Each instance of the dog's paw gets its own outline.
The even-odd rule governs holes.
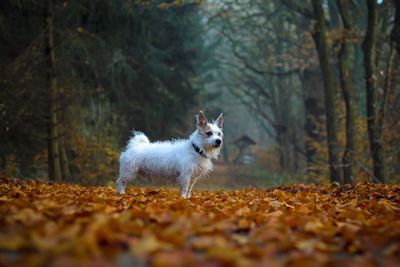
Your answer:
[[[190,194],[188,193],[182,193],[180,194],[182,198],[187,199],[191,198],[190,197]]]

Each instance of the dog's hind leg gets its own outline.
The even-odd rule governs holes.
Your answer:
[[[136,172],[132,173],[128,171],[124,170],[120,170],[120,173],[118,179],[116,180],[117,188],[117,193],[120,194],[125,194],[125,189],[128,182],[130,180],[134,178],[136,174]]]
[[[127,178],[124,176],[120,175],[117,180],[116,182],[117,186],[117,193],[120,194],[125,194],[125,188],[127,184]]]

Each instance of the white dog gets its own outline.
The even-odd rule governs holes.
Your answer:
[[[222,113],[213,123],[209,123],[201,110],[197,116],[197,129],[190,135],[189,139],[160,142],[155,142],[151,143],[144,133],[140,132],[134,132],[134,136],[129,140],[126,150],[120,154],[120,163],[119,176],[117,180],[117,193],[124,194],[126,185],[128,181],[134,179],[137,174],[144,176],[152,176],[177,178],[180,185],[180,195],[185,198],[190,198],[192,189],[198,178],[203,177],[209,173],[213,167],[211,159],[216,159],[220,152],[223,141],[222,125],[223,127],[223,118]]]

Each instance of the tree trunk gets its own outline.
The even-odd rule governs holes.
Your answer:
[[[395,19],[394,26],[391,33],[391,39],[394,44],[397,51],[398,55],[400,55],[400,1],[396,0],[394,0],[395,10]]]
[[[354,87],[352,81],[351,57],[354,52],[353,44],[352,46],[349,36],[353,30],[348,2],[347,0],[338,0],[338,5],[343,24],[344,31],[342,44],[339,59],[340,81],[345,103],[346,111],[346,145],[342,160],[343,166],[343,182],[348,184],[354,182],[353,174],[353,170],[355,151],[355,127],[356,105]]]
[[[386,178],[386,165],[384,159],[384,151],[381,126],[379,122],[379,108],[380,106],[378,97],[376,67],[376,53],[377,31],[377,5],[375,0],[367,0],[368,14],[368,19],[367,30],[363,44],[365,75],[365,81],[367,96],[367,116],[368,132],[370,145],[370,149],[373,161],[373,172],[376,179],[381,182],[384,182]]]
[[[287,114],[283,113],[287,108],[287,101],[285,101],[284,90],[284,88],[280,87],[276,79],[272,77],[271,84],[276,84],[271,91],[271,96],[273,100],[271,104],[271,111],[274,116],[274,122],[275,140],[278,146],[279,159],[281,172],[284,173],[284,172],[289,173],[291,172],[292,159],[291,158],[290,144],[288,127],[286,126],[288,122]]]
[[[278,146],[279,161],[280,169],[282,173],[290,173],[291,171],[291,159],[288,136],[287,128],[285,126],[279,125],[275,127],[276,136],[275,140]]]
[[[53,4],[52,0],[47,0],[45,8],[46,42],[45,57],[47,66],[46,67],[46,77],[48,89],[48,112],[49,110],[48,119],[48,161],[49,181],[61,181],[61,168],[59,150],[58,129],[57,106],[57,87],[55,73],[55,63],[54,40],[54,27],[53,22],[54,18],[53,11]]]
[[[390,46],[387,63],[386,67],[384,84],[383,89],[383,98],[381,103],[380,112],[380,118],[379,122],[381,126],[380,128],[382,132],[385,126],[386,125],[384,125],[388,107],[389,102],[389,98],[391,87],[392,87],[393,71],[394,62],[396,58],[396,54],[393,42]]]
[[[315,164],[316,152],[315,146],[322,146],[325,141],[324,137],[319,129],[322,124],[322,116],[325,112],[323,105],[323,91],[314,89],[323,86],[320,70],[316,68],[306,68],[300,76],[304,92],[305,121],[304,123],[305,143],[307,166],[307,171],[310,176],[316,177],[320,177],[320,172],[313,168]]]
[[[333,182],[341,182],[341,176],[338,152],[337,127],[335,109],[335,91],[332,70],[329,60],[327,38],[326,40],[324,15],[321,0],[312,0],[313,7],[316,20],[313,37],[315,42],[324,82],[325,94],[326,123],[327,131],[327,142],[328,144],[330,180]]]
[[[69,181],[71,177],[69,166],[69,162],[68,158],[67,153],[65,142],[65,132],[62,134],[60,134],[59,139],[59,146],[60,158],[62,174],[62,179],[65,181]]]

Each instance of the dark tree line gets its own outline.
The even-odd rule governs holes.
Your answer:
[[[3,169],[11,168],[21,175],[40,176],[43,169],[40,165],[47,160],[50,180],[87,179],[81,176],[85,169],[93,168],[97,172],[94,161],[105,162],[104,157],[115,158],[109,153],[117,153],[125,143],[132,129],[145,131],[152,137],[164,138],[184,135],[192,116],[188,110],[196,109],[197,95],[201,86],[202,65],[206,63],[207,48],[203,42],[201,18],[199,6],[193,1],[178,3],[171,1],[70,1],[44,0],[40,1],[1,1],[0,6],[1,27],[0,38],[0,85],[1,89],[0,98],[1,110],[0,151],[1,165]],[[98,154],[97,149],[104,151]]]

